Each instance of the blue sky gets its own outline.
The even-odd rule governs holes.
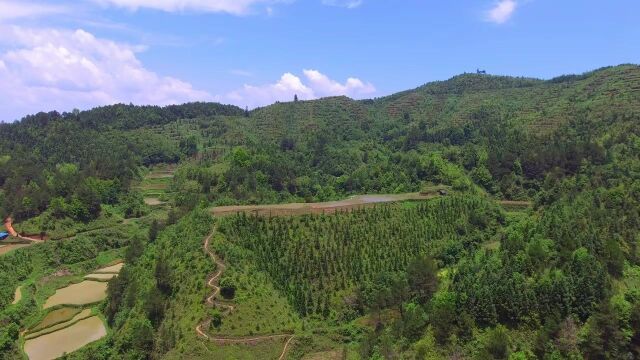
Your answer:
[[[379,97],[482,67],[490,73],[547,78],[568,73],[578,73],[608,65],[640,62],[640,3],[636,0],[597,1],[585,0],[504,0],[446,1],[412,0],[401,1],[363,0],[80,0],[73,1],[0,0],[0,120],[10,121],[38,111],[83,109],[117,102],[160,105],[190,101],[217,101],[252,107],[290,100],[296,93],[302,100],[342,94],[356,98]]]

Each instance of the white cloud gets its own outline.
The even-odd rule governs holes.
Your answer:
[[[303,70],[306,80],[306,82],[299,77],[291,73],[285,73],[276,83],[259,86],[247,85],[240,89],[232,92],[223,97],[222,101],[229,101],[240,106],[248,106],[252,108],[271,104],[277,101],[291,101],[296,94],[300,100],[307,100],[316,99],[320,97],[344,95],[357,98],[374,93],[376,91],[374,86],[357,78],[350,78],[343,84],[331,79],[325,75],[316,70]]]
[[[322,2],[324,5],[340,7],[351,9],[359,7],[363,2],[363,0],[323,0]]]
[[[303,71],[315,93],[319,96],[348,95],[356,97],[362,95],[370,94],[375,92],[375,88],[372,84],[364,82],[357,78],[348,78],[345,84],[342,84],[332,79],[316,70],[305,70]]]
[[[29,1],[16,1],[0,0],[0,21],[13,20],[23,18],[31,18],[64,13],[68,11],[68,9],[62,6],[51,5],[28,2]]]
[[[0,55],[0,120],[13,120],[29,113],[53,109],[68,111],[74,108],[84,108],[120,102],[129,103],[162,105],[192,101],[213,99],[208,93],[194,89],[191,84],[169,76],[161,76],[145,68],[135,55],[143,48],[99,38],[83,30],[70,31],[66,30],[26,28],[17,26],[0,26],[0,44],[9,49]]]
[[[96,2],[105,5],[110,5],[136,11],[141,8],[145,8],[169,12],[195,11],[217,13],[228,13],[236,15],[243,15],[248,13],[255,5],[262,4],[268,4],[278,2],[278,0],[93,0]]]
[[[249,71],[241,69],[232,69],[231,71],[230,69],[230,74],[238,76],[247,77],[252,77],[253,75],[253,73]]]
[[[515,0],[501,0],[496,3],[494,7],[486,13],[486,20],[498,24],[502,24],[506,22],[511,18],[514,13],[516,9],[518,4]]]

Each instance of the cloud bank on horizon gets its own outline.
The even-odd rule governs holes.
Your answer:
[[[196,101],[219,101],[253,108],[268,105],[277,101],[290,101],[296,95],[306,100],[327,96],[342,95],[361,97],[376,92],[372,84],[351,76],[343,84],[315,70],[304,70],[304,80],[288,71],[274,84],[252,85],[246,84],[236,90],[222,94],[212,94],[209,90],[197,89],[189,82],[170,76],[164,76],[146,68],[138,55],[146,48],[99,37],[84,29],[44,28],[20,24],[20,20],[70,13],[71,8],[67,6],[9,0],[0,0],[0,49],[4,49],[0,54],[0,121],[11,121],[28,114],[50,110],[69,111],[76,108],[85,109],[108,104],[121,103],[164,105]],[[234,15],[247,15],[259,5],[272,5],[282,0],[93,0],[97,5],[120,7],[135,11],[144,8],[169,12],[195,11],[200,12],[222,12]],[[361,4],[363,0],[336,1],[324,0],[325,5],[353,8]]]
[[[127,40],[115,40],[95,33],[81,26],[40,25],[39,19],[83,15],[74,14],[76,3],[61,1],[51,4],[42,1],[0,0],[0,121],[11,121],[39,111],[83,109],[116,103],[164,105],[195,101],[218,101],[252,108],[271,104],[277,101],[291,101],[296,94],[300,99],[308,100],[329,96],[345,95],[355,99],[376,96],[376,87],[369,81],[351,75],[344,80],[337,80],[317,70],[306,69],[296,75],[291,68],[280,69],[282,76],[272,82],[254,79],[253,84],[236,85],[234,90],[221,91],[193,85],[189,80],[163,74],[149,68],[142,59],[147,47],[128,43]],[[259,14],[271,16],[276,5],[294,4],[296,0],[86,0],[80,4],[91,12],[123,11],[134,17],[138,12],[151,11],[180,15],[184,13],[222,13],[228,16],[244,18]],[[486,15],[486,20],[499,24],[509,21],[517,6],[516,0],[500,0]],[[316,0],[317,4],[346,9],[356,9],[366,5],[366,0]],[[253,78],[253,72],[233,68],[226,72],[247,78]],[[309,65],[299,64],[299,69]]]
[[[42,110],[53,109],[69,111],[75,108],[89,108],[100,105],[120,103],[153,104],[162,105],[192,101],[202,101],[213,100],[212,96],[205,91],[195,89],[187,82],[168,76],[161,76],[145,68],[136,55],[142,48],[98,38],[85,30],[40,29],[0,25],[0,43],[9,46],[9,50],[0,55],[0,114],[17,117]]]
[[[106,104],[123,103],[166,105],[197,101],[216,101],[254,108],[271,104],[277,101],[291,101],[296,95],[305,101],[321,97],[343,95],[358,98],[374,93],[376,87],[357,78],[351,77],[341,83],[316,70],[304,70],[305,81],[289,72],[285,73],[276,83],[263,85],[245,85],[241,88],[226,94],[214,95],[207,91],[195,88],[188,82],[169,76],[162,76],[144,67],[137,55],[143,48],[99,38],[84,30],[74,30],[42,29],[0,25],[1,42],[12,48],[0,55],[0,110],[2,114],[13,114],[17,117],[49,108],[67,111],[76,108],[85,109]]]
[[[306,82],[299,77],[291,73],[285,73],[276,83],[258,86],[250,85],[246,85],[241,89],[232,92],[223,97],[233,103],[239,104],[243,103],[252,108],[268,105],[278,101],[290,101],[296,96],[302,100],[310,100],[322,97],[345,95],[354,98],[360,98],[375,93],[376,89],[372,84],[366,83],[359,79],[351,77],[343,84],[316,70],[303,70]]]

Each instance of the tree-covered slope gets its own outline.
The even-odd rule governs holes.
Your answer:
[[[101,250],[128,245],[122,275],[111,283],[103,309],[112,331],[106,338],[70,356],[105,358],[255,357],[256,352],[278,353],[281,344],[262,344],[251,351],[239,345],[227,348],[199,341],[194,328],[210,317],[221,321],[207,329],[211,334],[237,336],[292,331],[295,336],[291,358],[300,358],[311,351],[344,349],[350,358],[595,359],[637,358],[640,351],[640,67],[624,65],[549,80],[466,74],[383,98],[357,101],[342,97],[280,103],[248,112],[235,107],[212,104],[189,104],[162,108],[118,105],[67,114],[37,114],[15,124],[0,125],[0,162],[5,170],[0,177],[0,215],[13,215],[18,221],[37,216],[38,224],[87,222],[115,214],[114,219],[138,217],[149,210],[133,186],[147,166],[161,162],[178,163],[165,191],[167,206],[140,224],[152,226],[148,242],[129,236],[108,241],[86,237],[19,250],[4,257],[5,276],[0,303],[7,304],[19,282],[64,263],[55,249],[84,256],[70,262],[83,262]],[[280,218],[235,217],[217,220],[220,230],[211,245],[227,266],[219,285],[233,294],[238,311],[225,316],[204,307],[209,291],[205,282],[215,265],[202,249],[202,239],[211,231],[212,221],[206,206],[222,204],[330,200],[358,193],[395,193],[415,191],[433,185],[449,185],[449,196],[421,204],[397,204],[339,214]],[[30,302],[14,308],[1,321],[9,329],[0,333],[0,344],[12,354],[18,354],[20,315],[34,305]],[[513,214],[497,208],[494,198],[532,201],[533,208]]]

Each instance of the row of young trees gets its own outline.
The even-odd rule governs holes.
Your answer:
[[[382,206],[371,209],[361,209],[339,214],[296,218],[269,218],[240,215],[222,223],[221,229],[231,241],[252,250],[259,267],[268,273],[280,289],[287,295],[294,306],[302,315],[321,314],[327,317],[335,309],[331,309],[331,298],[334,293],[372,282],[379,273],[397,273],[406,271],[408,265],[418,255],[432,255],[443,264],[452,264],[466,251],[472,248],[489,236],[499,217],[497,212],[486,199],[473,197],[450,197],[416,205],[409,208],[398,206]]]

